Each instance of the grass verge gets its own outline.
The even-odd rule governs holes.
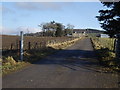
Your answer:
[[[112,38],[114,39],[110,38],[91,38],[91,40],[93,44],[93,46],[95,50],[98,57],[98,58],[100,65],[104,66],[104,70],[107,70],[112,72],[116,71],[115,72],[117,71],[118,73],[120,70],[120,64],[119,60],[115,57],[114,46],[114,40],[116,39]]]

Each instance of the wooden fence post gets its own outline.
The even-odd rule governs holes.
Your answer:
[[[28,42],[28,50],[32,49],[31,48],[31,44],[32,43]]]
[[[13,50],[13,43],[11,43],[11,50]]]
[[[119,60],[120,58],[120,34],[117,34],[116,47],[116,56]]]

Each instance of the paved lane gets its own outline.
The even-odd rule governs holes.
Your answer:
[[[36,63],[29,66],[24,69],[14,73],[8,75],[4,77],[3,78],[3,88],[109,88],[114,88],[118,87],[118,74],[106,73],[100,71],[100,68],[96,59],[95,54],[93,50],[93,48],[89,38],[87,38],[76,42],[76,44],[70,47],[65,50],[60,51],[43,59]]]

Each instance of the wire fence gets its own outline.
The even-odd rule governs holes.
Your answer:
[[[72,40],[76,38],[70,37],[36,37],[24,36],[24,43],[23,41],[24,47],[23,45],[24,49],[25,50],[38,49],[45,48],[48,44],[52,44],[59,43]],[[2,50],[4,51],[9,50],[13,51],[11,50],[19,50],[20,48],[20,37],[18,36],[11,36],[3,35],[2,38]]]

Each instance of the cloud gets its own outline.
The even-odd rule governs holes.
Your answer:
[[[15,29],[4,27],[0,26],[0,31],[3,31],[0,33],[7,35],[19,35],[21,30],[22,31],[25,33],[31,33],[40,32],[41,30],[39,28],[27,27],[22,26]]]
[[[23,31],[25,33],[31,33],[40,32],[41,31],[40,28],[29,27],[21,26],[22,27],[18,27],[17,30],[18,32]]]
[[[11,9],[4,6],[3,6],[1,7],[0,8],[2,10],[3,14],[10,13],[14,13],[16,12]]]
[[[18,8],[28,10],[37,10],[38,8],[36,5],[30,2],[29,3],[27,2],[18,2],[14,4],[16,5],[15,6]]]
[[[47,3],[40,3],[42,9],[47,10],[51,9],[52,10],[61,10],[62,9],[64,5],[59,3],[45,2]]]
[[[68,5],[68,3],[62,3],[48,2],[16,2],[15,5],[15,7],[23,10],[30,10],[28,11],[35,10],[61,10],[63,7]]]
[[[2,31],[2,34],[9,35],[17,35],[17,32],[14,30],[13,29],[1,26],[0,27],[0,31]]]

